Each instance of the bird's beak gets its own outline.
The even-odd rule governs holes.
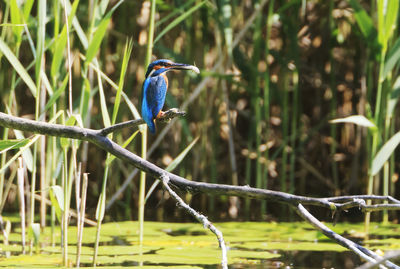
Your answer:
[[[191,70],[195,72],[196,73],[200,73],[200,71],[196,66],[185,64],[178,63],[174,63],[169,66],[168,65],[168,69],[181,70]]]

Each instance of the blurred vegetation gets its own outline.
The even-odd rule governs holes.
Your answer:
[[[180,107],[188,113],[185,117],[167,124],[158,124],[156,136],[148,135],[148,159],[164,169],[198,136],[198,141],[173,172],[192,180],[228,184],[247,185],[309,196],[327,196],[368,193],[398,195],[399,163],[394,152],[375,176],[371,171],[377,152],[400,128],[398,100],[400,91],[399,68],[400,50],[398,1],[335,0],[247,1],[212,0],[208,1],[156,0],[153,58],[165,58],[198,66],[201,71],[200,76],[183,72],[169,73],[170,83],[165,107]],[[14,115],[49,121],[62,113],[55,121],[61,123],[74,124],[96,129],[139,116],[141,86],[144,79],[150,9],[150,1],[131,1],[95,0],[70,2],[53,0],[31,1],[3,0],[0,4],[0,85],[1,97],[0,110]],[[92,145],[47,137],[30,144],[24,155],[26,180],[43,199],[54,184],[67,186],[64,199],[75,209],[75,193],[72,189],[72,181],[81,161],[81,173],[89,173],[87,213],[93,219],[104,181],[107,194],[102,202],[106,204],[105,220],[128,220],[138,218],[139,173],[119,160],[109,161],[105,153]],[[289,219],[288,209],[270,203],[223,197],[185,194],[185,199],[197,209],[216,220],[242,220]],[[17,191],[15,178],[18,162],[7,163],[19,150],[13,149],[1,154],[0,201],[5,212],[18,212]],[[149,220],[187,220],[188,216],[176,209],[175,204],[159,186],[146,201],[145,218]],[[125,130],[112,136],[121,145],[131,137],[132,142],[126,147],[140,156],[141,150],[140,133],[132,138],[133,130]],[[330,124],[330,120],[352,115],[364,115],[372,127],[365,127],[361,122]],[[36,137],[1,128],[2,140],[29,138],[31,142]],[[68,83],[68,43],[70,47],[72,84]],[[69,22],[67,29],[64,11],[65,2],[68,9]],[[50,213],[50,208],[43,206],[42,219]],[[147,190],[154,180],[147,180]],[[38,203],[33,212],[40,213]],[[103,219],[99,211],[96,218]]]

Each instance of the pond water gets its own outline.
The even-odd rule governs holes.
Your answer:
[[[307,224],[299,222],[283,223],[239,222],[215,223],[223,233],[228,249],[229,268],[353,268],[362,263],[358,257],[330,240]],[[221,255],[215,235],[210,232],[197,223],[177,223],[145,222],[145,231],[143,245],[138,245],[138,223],[132,221],[107,223],[102,225],[101,238],[97,262],[97,268],[135,267],[142,264],[141,268],[220,268],[220,259]],[[56,245],[52,247],[50,228],[46,228],[41,234],[38,249],[34,250],[32,255],[21,255],[21,237],[19,228],[14,230],[9,237],[10,245],[0,244],[0,267],[45,268],[59,267],[62,262],[60,242],[61,232],[58,227],[56,231]],[[400,249],[400,241],[398,237],[400,225],[391,224],[385,226],[375,223],[371,224],[373,235],[371,240],[362,242],[363,224],[353,224],[346,223],[333,226],[328,224],[334,231],[363,243],[371,249],[383,252],[387,250]],[[81,267],[91,267],[93,259],[93,249],[96,232],[96,227],[85,227],[84,231],[81,261]],[[69,227],[69,259],[71,266],[75,266],[76,252],[76,227]]]

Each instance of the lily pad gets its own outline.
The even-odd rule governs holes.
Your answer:
[[[130,266],[134,267],[143,264],[143,268],[197,268],[207,266],[219,266],[221,259],[221,252],[215,235],[197,223],[174,223],[146,222],[143,243],[140,247],[138,241],[138,223],[133,221],[104,223],[102,226],[97,263],[98,268],[123,267]],[[323,251],[334,252],[342,252],[346,250],[306,223],[298,222],[289,223],[235,222],[213,224],[223,233],[228,250],[228,261],[230,265],[237,264],[253,266],[262,264],[271,259],[284,259],[279,256],[286,251],[303,252],[308,251],[318,253]],[[19,228],[14,230],[10,235],[10,246],[0,245],[0,251],[4,254],[9,251],[13,256],[9,258],[0,257],[0,267],[53,268],[62,265],[62,256],[60,244],[61,234],[60,228],[56,227],[56,247],[51,247],[51,230],[48,226],[42,233],[40,239],[40,254],[31,256],[27,255],[15,255],[21,252],[21,237]],[[383,225],[376,223],[371,223],[371,239],[365,242],[372,249],[388,250],[400,248],[400,239],[395,238],[394,233],[400,229],[400,225],[395,224]],[[85,226],[83,234],[83,246],[81,250],[81,261],[82,267],[92,266],[93,258],[93,246],[97,228]],[[363,224],[341,223],[335,225],[325,224],[334,231],[347,237],[363,237]],[[76,227],[71,225],[68,232],[69,246],[69,260],[72,267],[76,258]]]

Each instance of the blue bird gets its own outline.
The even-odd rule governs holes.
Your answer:
[[[175,63],[169,60],[164,59],[160,59],[152,62],[148,67],[142,89],[142,105],[141,107],[142,117],[148,126],[151,133],[155,134],[155,119],[163,116],[164,112],[162,111],[165,101],[166,94],[168,86],[168,79],[165,73],[171,70],[191,70],[199,74],[199,69],[196,67],[191,65],[179,63]]]

